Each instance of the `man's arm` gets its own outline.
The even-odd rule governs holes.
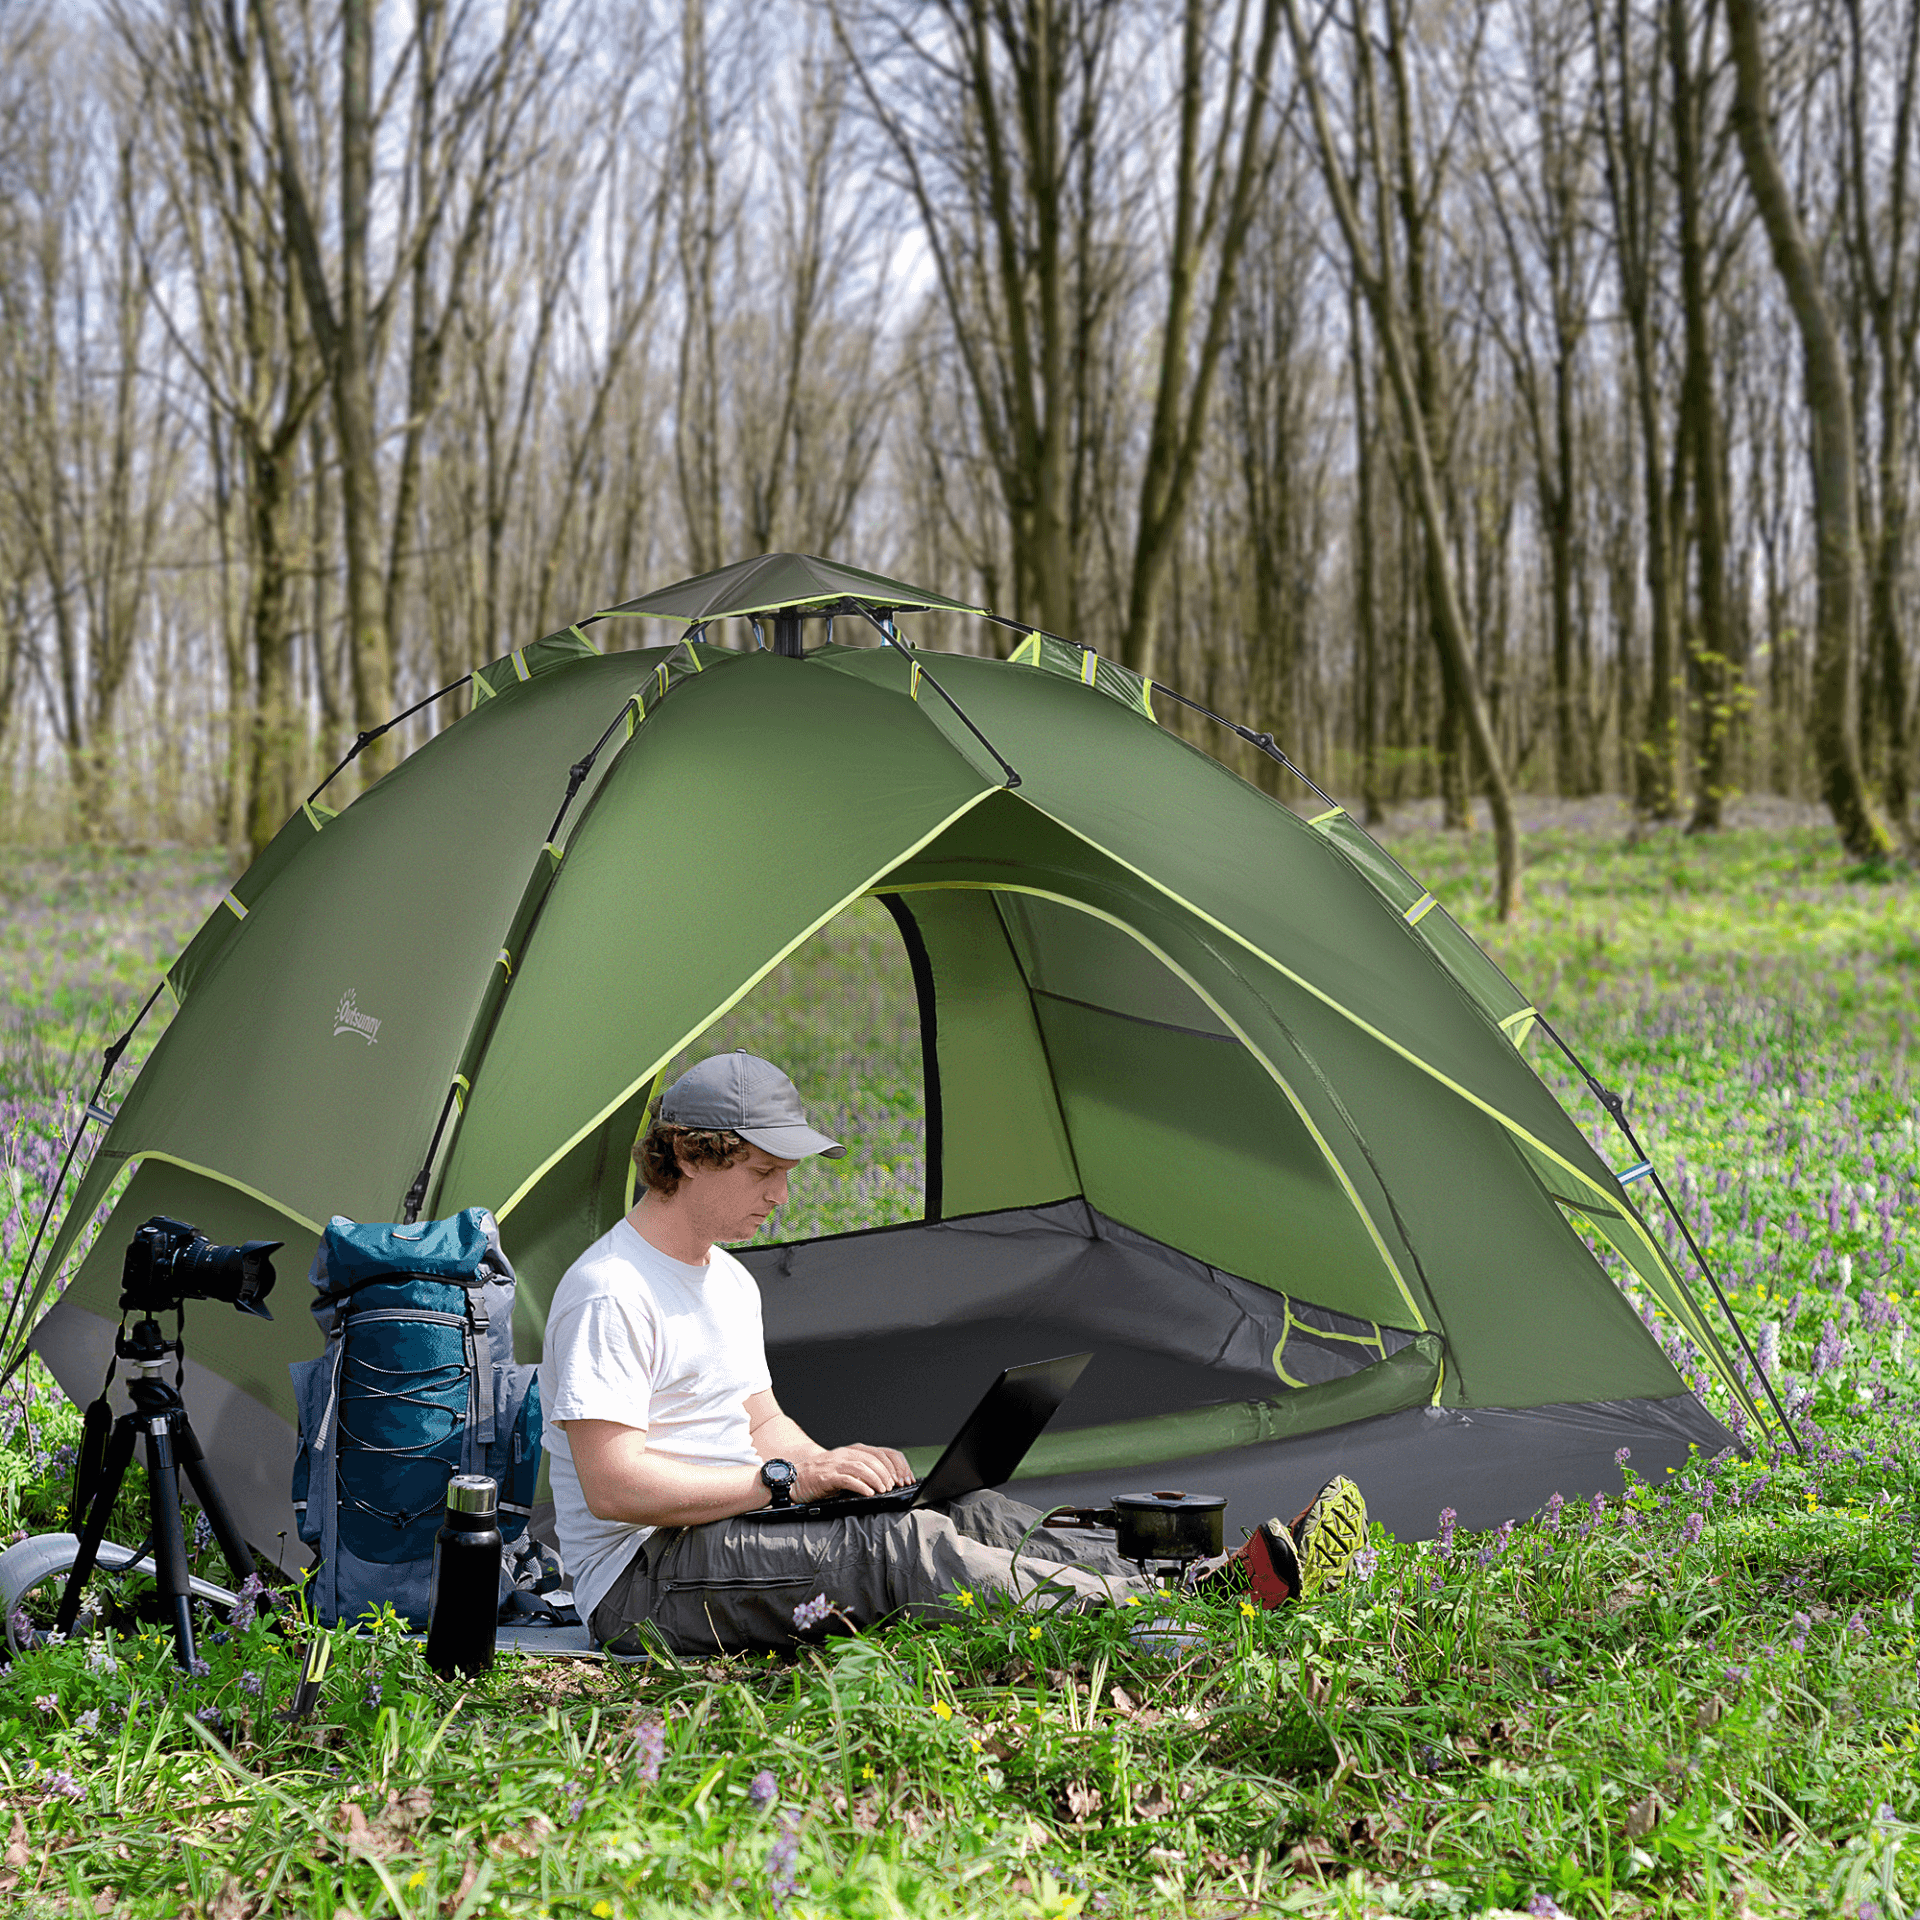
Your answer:
[[[755,1466],[705,1466],[688,1464],[647,1450],[645,1430],[606,1420],[562,1421],[587,1506],[596,1518],[657,1527],[691,1527],[765,1507],[771,1498]],[[882,1493],[913,1478],[905,1458],[895,1450],[862,1446],[824,1450],[780,1410],[770,1389],[750,1397],[745,1404],[754,1445],[763,1459],[784,1458],[796,1465],[795,1499],[807,1502],[831,1493]]]

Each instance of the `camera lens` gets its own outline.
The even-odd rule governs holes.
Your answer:
[[[276,1276],[269,1256],[285,1243],[277,1242],[250,1242],[239,1245],[214,1245],[198,1238],[193,1246],[183,1251],[176,1265],[176,1277],[183,1293],[231,1303],[237,1310],[271,1320],[271,1315],[262,1303],[275,1284]]]

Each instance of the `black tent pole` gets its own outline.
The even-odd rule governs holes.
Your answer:
[[[1624,1135],[1637,1162],[1645,1164],[1654,1186],[1681,1233],[1700,1271],[1705,1275],[1742,1352],[1763,1387],[1786,1436],[1797,1452],[1805,1454],[1805,1446],[1785,1413],[1769,1376],[1759,1363],[1715,1273],[1673,1197],[1631,1127],[1621,1095],[1603,1085],[1555,1029],[1536,1008],[1535,1021],[1556,1044]]]
[[[886,644],[902,655],[921,675],[968,730],[994,759],[1006,775],[1006,789],[1017,789],[1022,783],[1018,773],[927,668],[919,662],[913,651],[904,644],[888,623],[869,607],[861,605],[857,608],[880,632]]]
[[[58,1174],[49,1189],[38,1227],[22,1266],[20,1285],[0,1326],[0,1355],[4,1355],[17,1316],[28,1297],[34,1261],[37,1256],[84,1131],[90,1120],[110,1122],[114,1116],[98,1105],[107,1082],[134,1035],[157,1000],[165,982],[163,977],[155,986],[127,1029],[103,1051],[103,1063],[99,1078],[68,1143]],[[20,1354],[0,1372],[0,1389],[11,1379],[26,1351],[24,1344]]]
[[[312,803],[365,747],[401,723],[471,680],[473,676],[469,673],[425,697],[379,726],[359,733],[346,753],[308,797],[308,804]]]

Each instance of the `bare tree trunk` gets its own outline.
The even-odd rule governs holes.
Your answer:
[[[1732,782],[1744,678],[1744,659],[1728,593],[1728,536],[1720,405],[1715,386],[1704,206],[1705,111],[1716,0],[1706,0],[1701,24],[1702,50],[1696,62],[1690,0],[1666,0],[1666,35],[1672,94],[1684,346],[1676,461],[1690,488],[1697,589],[1697,625],[1691,660],[1699,705],[1699,754],[1690,832],[1717,831]]]
[[[1518,830],[1504,762],[1480,685],[1452,561],[1447,523],[1406,330],[1425,316],[1405,310],[1392,252],[1383,246],[1377,260],[1368,244],[1350,183],[1341,165],[1309,45],[1300,23],[1296,0],[1283,0],[1301,79],[1308,100],[1320,164],[1345,242],[1353,273],[1372,315],[1398,404],[1409,472],[1426,547],[1428,578],[1442,658],[1468,734],[1484,770],[1494,824],[1497,858],[1496,909],[1501,920],[1512,919],[1518,908],[1520,881]],[[1376,139],[1371,156],[1376,178],[1385,188],[1387,171]],[[1362,107],[1372,129],[1379,125],[1370,100]]]
[[[1736,73],[1735,126],[1746,174],[1801,336],[1805,355],[1806,396],[1811,430],[1811,475],[1816,528],[1818,604],[1812,733],[1823,793],[1845,850],[1854,860],[1887,859],[1895,847],[1866,786],[1860,752],[1858,699],[1861,562],[1854,420],[1844,357],[1820,276],[1774,143],[1758,0],[1727,0]]]

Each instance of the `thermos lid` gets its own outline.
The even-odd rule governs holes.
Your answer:
[[[458,1475],[449,1480],[447,1494],[447,1512],[480,1517],[493,1517],[497,1504],[497,1487],[492,1477],[481,1475]]]

